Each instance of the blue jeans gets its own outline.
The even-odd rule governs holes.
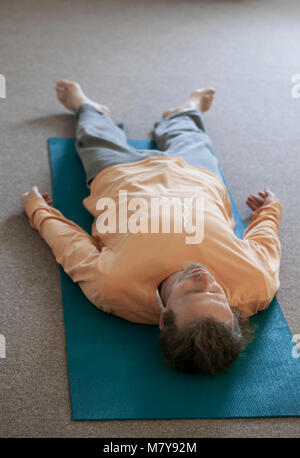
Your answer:
[[[76,149],[81,160],[86,174],[86,180],[87,186],[99,172],[109,166],[140,161],[148,157],[161,155],[182,157],[188,165],[203,167],[216,175],[221,179],[216,156],[211,153],[211,141],[205,130],[202,114],[199,110],[190,110],[159,121],[154,124],[154,139],[157,145],[158,150],[143,150],[134,148],[127,143],[126,133],[108,116],[88,104],[83,104],[77,112]]]

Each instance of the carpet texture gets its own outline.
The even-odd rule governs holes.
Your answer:
[[[0,99],[0,189],[1,193],[0,220],[1,264],[0,333],[6,337],[6,359],[0,359],[0,437],[299,437],[300,418],[187,419],[175,420],[72,421],[68,382],[64,324],[58,266],[44,241],[29,226],[20,204],[20,195],[34,185],[51,193],[51,187],[46,140],[50,137],[74,137],[75,120],[73,115],[56,101],[54,88],[57,79],[66,78],[79,82],[88,96],[110,107],[113,119],[127,122],[130,138],[149,139],[149,131],[165,109],[183,103],[194,88],[213,86],[217,92],[212,109],[205,115],[205,124],[243,220],[248,224],[250,212],[245,203],[248,194],[260,192],[267,184],[280,198],[284,209],[280,233],[282,245],[281,284],[277,297],[293,335],[300,332],[299,298],[300,294],[299,193],[300,159],[300,99],[292,98],[292,75],[300,73],[299,54],[299,24],[300,4],[298,0],[151,0],[53,0],[47,3],[36,0],[11,0],[0,4],[0,73],[6,76],[6,99]]]

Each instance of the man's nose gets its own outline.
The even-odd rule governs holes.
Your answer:
[[[196,277],[196,280],[200,282],[202,290],[205,292],[208,290],[209,290],[210,278],[208,274],[209,273],[202,273],[202,275],[198,277]]]
[[[207,291],[209,289],[209,285],[210,279],[208,274],[206,274],[208,273],[204,274],[202,279],[203,281],[203,287],[204,291]]]

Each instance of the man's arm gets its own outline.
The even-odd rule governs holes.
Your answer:
[[[57,262],[62,265],[63,269],[71,278],[74,282],[78,282],[81,288],[90,301],[96,305],[100,306],[100,297],[101,279],[98,277],[101,271],[100,266],[100,258],[101,254],[97,247],[96,241],[79,226],[73,222],[65,218],[60,211],[50,206],[47,202],[51,202],[48,196],[44,197],[39,193],[37,188],[33,188],[32,190],[22,196],[22,204],[28,217],[31,226],[36,229],[52,250]]]
[[[269,288],[270,301],[276,293],[280,286],[279,277],[279,273],[281,253],[281,246],[279,238],[279,230],[282,213],[282,207],[278,198],[267,188],[264,193],[259,193],[260,197],[256,197],[252,195],[248,197],[247,202],[248,206],[253,210],[252,221],[244,233],[243,239],[247,240],[257,254],[269,279]]]

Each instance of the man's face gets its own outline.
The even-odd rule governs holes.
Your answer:
[[[234,322],[234,317],[223,289],[216,281],[212,274],[206,269],[204,265],[196,263],[190,265],[183,270],[172,275],[167,279],[162,291],[165,297],[165,310],[161,313],[160,328],[163,329],[163,314],[168,310],[172,310],[175,314],[178,327],[181,327],[190,324],[200,317],[211,317],[223,322],[227,322],[233,326]]]

